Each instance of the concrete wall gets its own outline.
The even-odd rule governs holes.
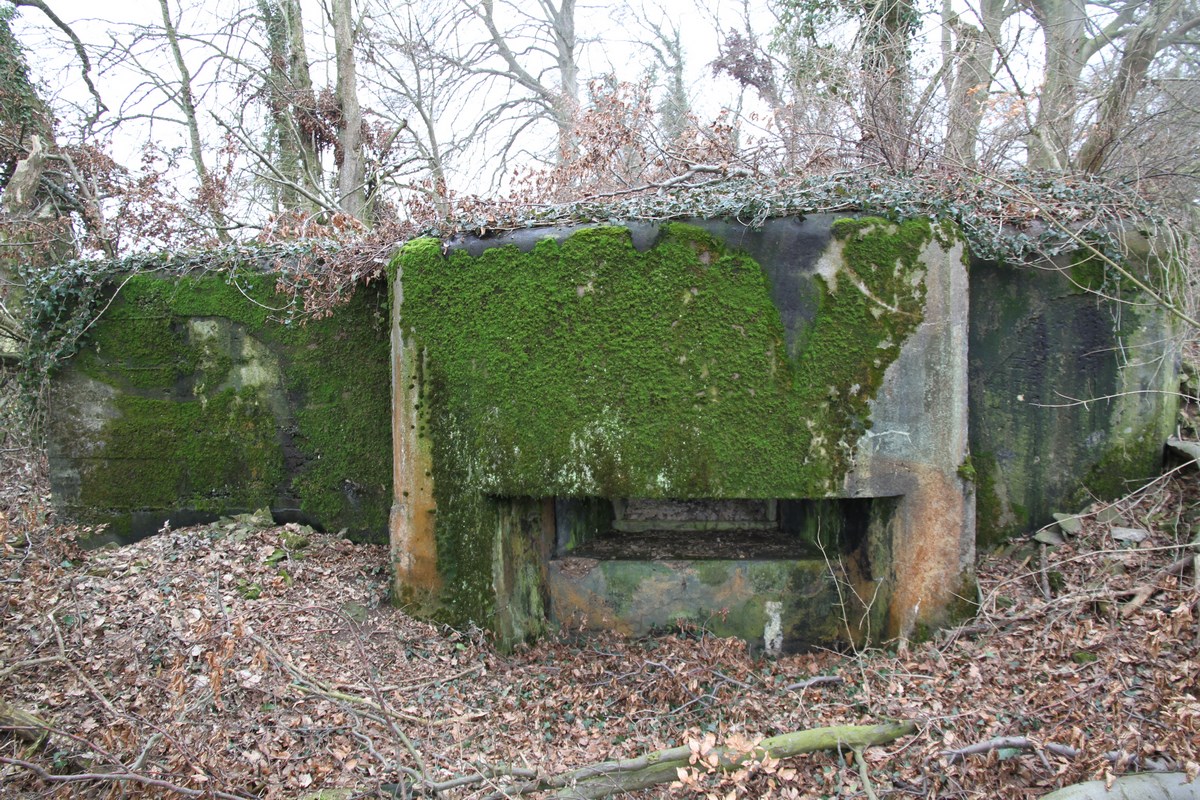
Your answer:
[[[129,278],[106,313],[93,325],[79,354],[53,379],[48,438],[54,504],[62,514],[105,529],[92,542],[131,540],[157,531],[165,521],[177,526],[267,507],[281,520],[300,520],[361,538],[382,540],[391,496],[387,327],[382,286],[360,287],[354,299],[329,318],[300,326],[282,322],[287,299],[274,294],[274,276],[250,274],[232,278],[215,274],[169,279],[150,274]]]
[[[973,464],[978,477],[979,540],[988,545],[1052,522],[1052,513],[1077,513],[1094,498],[1118,498],[1160,474],[1165,439],[1174,432],[1179,398],[1179,351],[1172,316],[1125,281],[1078,254],[1036,264],[1014,265],[977,261],[971,264],[970,389],[970,435]],[[1131,268],[1150,278],[1167,275],[1144,242],[1130,242]]]

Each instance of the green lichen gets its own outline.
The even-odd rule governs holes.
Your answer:
[[[579,230],[564,241],[542,240],[527,254],[514,247],[494,247],[475,257],[458,250],[446,257],[439,241],[421,240],[405,246],[392,270],[403,277],[403,334],[422,352],[420,434],[432,440],[438,562],[444,584],[443,611],[448,622],[487,621],[494,609],[490,536],[497,522],[495,496],[706,497],[823,497],[838,491],[860,436],[871,426],[869,403],[903,343],[923,318],[925,289],[919,255],[934,235],[927,221],[894,223],[868,218],[839,220],[833,228],[843,265],[818,281],[819,309],[790,359],[764,271],[755,261],[695,227],[668,223],[651,249],[638,253],[626,228],[604,227]]]
[[[1022,522],[1015,518],[1017,510],[1007,508],[1000,496],[998,482],[1001,476],[996,458],[993,454],[985,452],[975,452],[971,456],[975,471],[976,501],[976,542],[978,547],[987,548],[998,546],[1021,529]]]
[[[1110,443],[1088,471],[1082,483],[1082,488],[1072,500],[1080,508],[1092,498],[1110,500],[1122,497],[1159,474],[1162,458],[1162,446],[1161,423],[1154,421],[1137,430]]]

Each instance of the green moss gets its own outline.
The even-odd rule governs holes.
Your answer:
[[[115,403],[119,414],[105,429],[104,460],[92,466],[82,484],[80,500],[84,505],[100,509],[183,508],[217,511],[232,508],[252,508],[268,503],[282,477],[282,456],[275,438],[275,422],[270,412],[254,393],[227,389],[202,401],[149,398],[129,394],[119,395]]]
[[[1118,297],[1139,292],[1135,283],[1116,269],[1104,258],[1089,249],[1081,249],[1071,253],[1069,271],[1071,282],[1081,290],[1103,293]]]
[[[964,460],[960,465],[957,472],[960,478],[968,482],[974,483],[977,477],[977,473],[971,456],[968,454]]]
[[[730,572],[728,562],[718,561],[701,561],[696,564],[697,575],[703,585],[710,586],[719,586],[725,583],[729,580]]]
[[[287,358],[284,369],[290,394],[297,396],[295,420],[298,429],[294,445],[308,457],[291,484],[301,501],[301,510],[328,526],[346,527],[353,533],[377,538],[386,529],[391,500],[391,444],[390,339],[379,286],[360,287],[351,301],[331,316],[300,326],[275,326],[271,336],[284,345]]]
[[[667,568],[650,562],[624,561],[611,561],[603,564],[609,598],[618,612],[627,610],[645,582],[670,573]]]
[[[86,374],[118,390],[115,401],[116,418],[108,422],[98,438],[105,469],[91,469],[83,479],[80,504],[97,512],[190,509],[220,512],[298,502],[303,513],[326,526],[381,538],[386,528],[391,482],[389,336],[379,287],[360,287],[351,301],[328,318],[300,326],[275,310],[288,306],[287,299],[275,294],[273,275],[210,275],[167,278],[140,274],[122,281],[120,294],[92,331],[74,364]]]
[[[490,532],[496,528],[493,496],[710,497],[822,497],[838,490],[860,436],[870,427],[869,403],[905,339],[922,320],[925,290],[918,258],[934,233],[924,220],[895,224],[876,219],[845,219],[834,225],[846,266],[818,284],[819,311],[789,359],[781,320],[760,265],[696,227],[667,223],[652,249],[638,253],[626,228],[581,229],[561,243],[546,238],[526,254],[513,247],[492,248],[474,257],[427,239],[407,244],[392,269],[402,275],[404,335],[422,352],[420,433],[431,439],[438,515],[436,535],[449,621],[486,620],[493,609]]]

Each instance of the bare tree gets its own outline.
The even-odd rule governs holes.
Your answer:
[[[1115,75],[1099,102],[1096,118],[1080,151],[1078,161],[1080,169],[1086,172],[1096,172],[1102,167],[1121,134],[1130,121],[1130,113],[1139,92],[1144,89],[1151,66],[1161,47],[1168,28],[1177,18],[1184,4],[1181,0],[1161,0],[1152,4],[1143,18],[1126,34]],[[1200,17],[1192,17],[1181,22],[1170,37],[1176,40],[1200,24]]]
[[[416,192],[442,214],[452,193],[450,172],[469,147],[473,138],[492,121],[486,114],[467,120],[461,111],[474,103],[475,78],[460,60],[445,57],[457,48],[458,27],[472,16],[467,9],[438,3],[408,4],[401,6],[384,2],[365,21],[362,57],[364,82],[378,104],[375,111],[389,122],[395,143],[383,151],[389,163],[379,165],[380,186],[390,186],[406,198]]]
[[[173,100],[183,115],[188,134],[191,156],[199,183],[201,199],[212,219],[217,237],[222,242],[229,242],[229,224],[224,212],[224,192],[217,179],[210,171],[205,162],[203,147],[197,116],[197,108],[192,89],[192,76],[179,44],[176,21],[172,18],[168,0],[159,0],[164,32],[179,76],[179,80]]]
[[[484,27],[485,35],[479,43],[455,59],[478,77],[507,84],[511,93],[498,105],[504,113],[490,113],[496,119],[511,112],[516,123],[502,147],[506,154],[516,148],[516,138],[540,120],[554,123],[557,134],[557,162],[570,160],[573,143],[572,131],[580,104],[579,47],[575,27],[576,0],[537,0],[537,4],[502,1],[498,15],[496,0],[471,0],[468,6],[474,16]],[[514,20],[505,26],[500,20]],[[507,167],[507,159],[501,159],[502,165]]]

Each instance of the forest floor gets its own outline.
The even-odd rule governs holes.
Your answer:
[[[520,781],[501,772],[545,773],[691,742],[696,749],[818,726],[913,720],[918,733],[866,751],[863,770],[851,754],[820,753],[709,775],[702,759],[675,785],[642,791],[644,796],[1030,798],[1073,782],[1142,770],[1200,771],[1200,654],[1190,537],[1200,528],[1200,485],[1193,467],[1162,479],[1115,505],[1093,505],[1078,534],[1051,548],[1027,540],[978,559],[979,616],[925,643],[848,653],[820,652],[771,659],[753,656],[744,644],[693,629],[632,641],[574,628],[505,657],[479,631],[454,631],[418,621],[388,603],[388,550],[248,516],[154,536],[123,548],[82,551],[75,542],[88,531],[54,521],[40,461],[16,445],[4,450],[0,501],[0,702],[38,716],[50,729],[18,738],[0,733],[0,795],[7,797],[250,797],[259,798],[416,796],[412,785],[460,780],[439,797],[504,797]],[[1142,542],[1123,541],[1125,527],[1147,532]]]

